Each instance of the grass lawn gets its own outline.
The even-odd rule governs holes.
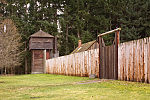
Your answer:
[[[110,80],[106,81],[91,83],[90,84],[89,80],[92,81],[97,80],[99,79],[90,80],[89,78],[85,77],[80,77],[64,76],[60,75],[40,74],[33,74],[35,75],[30,75],[10,76],[0,76],[0,100],[30,100],[28,99],[35,100],[150,100],[150,84],[140,83],[131,82],[119,81]]]

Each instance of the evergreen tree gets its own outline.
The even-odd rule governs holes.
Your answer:
[[[149,36],[150,36],[150,1],[148,0],[124,0],[126,1],[118,0],[63,0],[28,0],[24,1],[16,0],[6,0],[8,4],[1,3],[1,11],[4,17],[9,17],[13,19],[17,26],[18,30],[22,37],[22,42],[28,41],[30,35],[41,29],[53,35],[57,35],[58,38],[60,55],[65,55],[71,52],[77,47],[77,43],[80,38],[83,43],[96,39],[98,34],[120,27],[122,28],[121,35],[121,41],[127,41],[135,39],[143,38]],[[110,44],[114,40],[114,35],[103,36],[106,42],[106,44]],[[61,27],[61,32],[59,33],[57,29],[59,20]],[[62,12],[62,14],[57,14],[58,10]]]

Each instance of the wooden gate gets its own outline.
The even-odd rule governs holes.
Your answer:
[[[119,28],[116,29],[111,31],[98,35],[99,47],[99,63],[100,61],[99,66],[99,75],[101,79],[118,79],[118,51],[119,37],[119,33],[121,29]],[[105,46],[105,44],[102,37],[103,36],[107,34],[113,33],[114,31],[115,33],[115,39],[112,45],[108,46]]]

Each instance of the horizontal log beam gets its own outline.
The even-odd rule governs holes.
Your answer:
[[[118,28],[113,30],[112,30],[98,35],[98,37],[104,36],[104,35],[108,34],[118,31],[122,30],[120,29],[122,28]]]

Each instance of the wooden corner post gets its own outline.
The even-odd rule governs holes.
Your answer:
[[[101,51],[102,41],[102,37],[98,37],[99,49],[99,78],[102,79],[103,78],[102,75],[103,74],[101,70],[102,70],[101,61],[101,55],[100,57]]]
[[[118,77],[118,46],[120,41],[119,40],[120,35],[119,37],[120,33],[120,30],[122,29],[118,30],[117,30],[115,34],[115,78],[117,81]]]

